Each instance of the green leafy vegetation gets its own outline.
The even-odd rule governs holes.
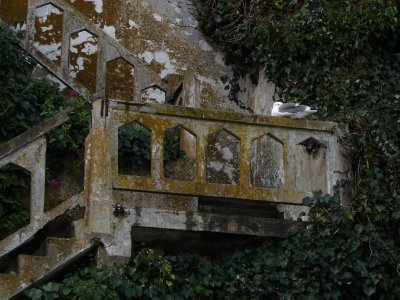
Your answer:
[[[399,171],[400,167],[400,105],[400,70],[399,1],[361,1],[311,1],[255,1],[203,0],[204,6],[202,27],[225,52],[227,62],[239,64],[238,72],[253,72],[265,67],[266,76],[277,85],[276,97],[289,101],[306,103],[319,109],[319,119],[349,123],[350,135],[343,141],[353,162],[351,170],[354,178],[351,208],[341,208],[334,199],[318,197],[311,202],[311,224],[308,229],[287,242],[288,249],[297,243],[298,249],[293,248],[292,257],[302,258],[293,262],[299,271],[288,276],[297,287],[291,297],[298,299],[308,297],[329,299],[355,297],[399,298],[400,267],[400,233],[399,229],[400,201]],[[353,277],[355,272],[361,275]]]
[[[126,125],[122,126],[118,129],[118,164],[120,169],[124,167],[131,166],[150,166],[151,154],[150,148],[151,144],[151,131],[135,123],[134,125],[130,126]]]
[[[183,157],[186,155],[185,151],[181,149],[181,127],[177,126],[174,127],[169,129],[165,132],[164,141],[164,150],[165,148],[164,157],[164,165],[168,164],[170,162],[178,160],[178,159]]]
[[[311,203],[310,216],[313,221],[305,230],[293,233],[291,238],[283,241],[273,240],[266,242],[261,246],[248,247],[220,253],[214,257],[207,257],[192,253],[183,253],[175,255],[166,255],[151,249],[143,249],[135,255],[129,265],[99,266],[86,267],[70,274],[60,282],[52,282],[29,290],[26,295],[31,299],[100,299],[348,299],[352,297],[356,299],[398,299],[400,292],[399,280],[395,270],[396,266],[396,253],[390,244],[379,243],[373,237],[380,234],[373,225],[364,226],[355,221],[350,211],[343,208],[335,196],[317,194],[314,199],[305,199]]]
[[[150,148],[151,144],[151,131],[148,129],[137,123],[121,126],[118,130],[118,162],[119,170],[130,173],[132,167],[137,168],[150,168],[151,158],[151,152]],[[185,156],[185,151],[181,150],[180,139],[180,127],[175,127],[171,130],[167,130],[164,139],[164,164],[177,160]]]
[[[30,197],[30,174],[24,169],[12,164],[2,167],[0,174],[0,218],[2,221],[0,224],[0,239],[5,237],[15,229],[28,224],[29,222],[29,215],[30,205],[29,201]]]
[[[174,277],[171,273],[171,262],[164,256],[150,249],[142,249],[135,257],[129,266],[119,266],[115,265],[111,267],[100,266],[98,267],[87,267],[82,269],[77,272],[66,277],[63,283],[50,283],[39,289],[32,288],[27,294],[31,299],[136,299],[154,299],[165,293],[165,292],[172,284]]]

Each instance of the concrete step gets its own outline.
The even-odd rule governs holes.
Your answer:
[[[235,215],[255,217],[268,218],[279,219],[283,219],[283,213],[276,210],[269,210],[257,209],[245,208],[231,207],[225,206],[203,205],[199,204],[198,209],[199,212],[205,212],[222,214],[229,215]]]
[[[69,253],[75,244],[76,242],[76,238],[66,238],[52,237],[48,237],[45,243],[47,252],[46,257],[51,260],[55,262],[56,262],[58,257],[63,256],[64,256],[64,254],[68,252]]]
[[[80,238],[84,236],[86,229],[86,221],[83,219],[78,219],[80,220],[73,221],[74,233],[74,235],[76,238]]]
[[[48,278],[73,261],[86,253],[91,249],[91,243],[83,239],[50,237],[45,240],[45,247],[47,252],[47,256],[25,255],[18,255],[18,274],[0,274],[0,300],[9,299],[18,295],[28,288],[35,282]]]
[[[19,274],[0,274],[0,296],[3,295],[8,295],[12,293],[17,289],[20,284],[20,279]]]
[[[33,281],[37,278],[42,274],[45,274],[46,271],[49,270],[50,266],[48,259],[46,256],[23,255],[18,255],[18,267],[20,278],[24,281],[28,280],[29,281]]]

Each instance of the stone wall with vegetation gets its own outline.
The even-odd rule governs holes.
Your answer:
[[[277,87],[277,95],[287,101],[300,101],[317,107],[320,113],[317,118],[349,123],[350,134],[345,141],[353,161],[352,170],[354,176],[352,202],[350,207],[341,207],[334,196],[319,195],[313,199],[304,199],[310,206],[310,226],[284,241],[222,254],[214,259],[188,254],[173,256],[155,256],[147,251],[147,259],[158,265],[154,275],[152,267],[146,267],[144,272],[136,273],[138,260],[143,259],[143,252],[135,257],[131,265],[122,271],[105,268],[80,270],[59,284],[50,284],[32,292],[47,294],[46,289],[70,294],[79,293],[74,284],[78,281],[82,290],[93,289],[100,292],[105,286],[112,287],[116,295],[151,298],[156,296],[174,298],[225,298],[320,299],[347,299],[351,297],[359,299],[396,299],[400,297],[400,193],[399,177],[400,161],[399,82],[400,76],[399,3],[395,1],[344,1],[251,1],[203,0],[202,28],[226,53],[226,62],[238,65],[238,72],[246,73],[263,66],[268,77]],[[93,283],[101,274],[106,274],[114,279],[105,280],[100,284]]]
[[[399,83],[400,75],[399,2],[374,0],[356,1],[343,0],[333,1],[296,0],[290,1],[262,1],[202,0],[203,10],[202,29],[226,52],[226,63],[235,63],[238,72],[257,74],[254,70],[264,66],[267,76],[277,87],[276,94],[287,101],[300,101],[317,107],[320,113],[317,118],[349,123],[350,133],[345,141],[352,159],[353,185],[352,204],[343,208],[335,195],[317,195],[312,199],[305,198],[305,203],[310,205],[310,223],[306,229],[295,233],[285,241],[271,241],[262,245],[222,253],[211,258],[189,253],[169,256],[146,249],[134,255],[130,264],[124,267],[89,267],[76,270],[58,283],[50,283],[31,290],[28,296],[33,299],[91,299],[95,294],[97,299],[155,299],[202,299],[206,298],[237,299],[249,298],[294,299],[398,299],[400,295],[400,189],[399,180],[400,160]],[[17,71],[2,58],[0,72],[9,72],[1,78],[0,83]],[[15,83],[9,83],[5,89],[13,87]],[[24,89],[15,94],[24,95]]]

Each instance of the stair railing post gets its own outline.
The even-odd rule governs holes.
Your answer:
[[[98,100],[93,103],[92,118],[92,127],[86,140],[85,149],[85,182],[84,186],[85,192],[85,198],[87,202],[87,210],[86,214],[89,233],[97,236],[102,235],[108,235],[112,234],[112,206],[113,202],[112,195],[112,182],[110,140],[110,129],[108,123],[110,120],[107,116],[107,106],[104,100]]]

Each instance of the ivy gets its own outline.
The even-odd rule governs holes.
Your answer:
[[[127,166],[149,167],[151,160],[151,151],[150,147],[151,143],[151,131],[139,125],[135,124],[137,126],[121,126],[118,131],[118,163],[121,169]],[[164,165],[169,162],[178,160],[180,158],[184,157],[185,151],[181,149],[179,127],[175,127],[171,130],[167,130],[164,139]]]
[[[0,224],[0,239],[5,237],[16,228],[29,224],[29,213],[30,207],[29,203],[30,195],[30,174],[25,170],[15,165],[11,164],[2,168],[0,174],[0,217],[2,221]]]
[[[185,151],[181,149],[181,140],[180,132],[181,128],[178,126],[175,127],[166,131],[164,137],[164,150],[165,148],[164,157],[164,165],[165,165],[169,162],[175,161],[185,156]]]
[[[151,249],[142,249],[131,262],[130,265],[122,266],[115,265],[110,267],[105,266],[89,267],[84,268],[75,273],[71,274],[64,279],[63,283],[49,283],[40,288],[33,288],[27,292],[27,296],[31,299],[138,299],[159,299],[171,287],[175,277],[171,272],[171,262],[163,255]]]
[[[348,299],[352,297],[358,299],[398,299],[400,292],[399,280],[395,270],[396,254],[386,250],[394,245],[389,245],[379,238],[377,230],[373,225],[363,226],[355,221],[355,216],[341,206],[336,196],[317,194],[315,198],[306,200],[310,205],[310,216],[313,221],[306,229],[293,233],[290,239],[278,241],[271,240],[258,247],[249,247],[223,252],[213,257],[207,257],[192,253],[182,253],[175,255],[166,255],[155,250],[145,248],[136,253],[128,265],[100,266],[93,266],[78,270],[69,274],[60,283],[50,283],[30,289],[27,293],[30,299],[104,299]]]
[[[84,140],[88,132],[90,113],[87,109],[83,109],[86,103],[85,99],[81,97],[71,97],[67,99],[60,93],[58,86],[47,81],[36,79],[31,76],[31,71],[37,64],[35,60],[28,56],[26,54],[19,45],[19,41],[9,30],[5,25],[1,24],[0,30],[0,122],[2,125],[0,129],[0,143],[5,142],[27,130],[33,126],[63,110],[68,107],[73,107],[77,110],[71,117],[71,122],[62,126],[51,133],[48,140],[48,145],[51,151],[78,151],[78,149],[83,149]]]
[[[119,128],[118,135],[118,160],[119,165],[124,166],[130,166],[135,165],[140,166],[149,165],[151,158],[151,152],[150,148],[151,142],[151,131],[141,126],[129,127],[124,126]]]

